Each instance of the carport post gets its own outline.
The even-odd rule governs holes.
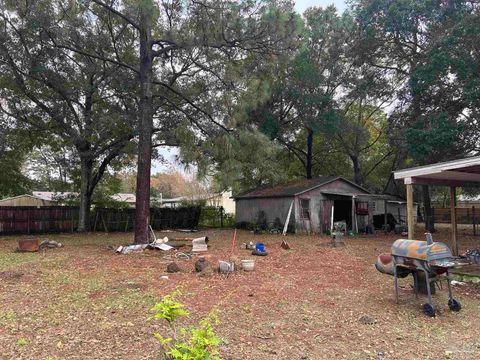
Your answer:
[[[451,186],[450,189],[450,210],[451,214],[452,236],[452,243],[453,255],[458,256],[457,234],[457,228],[456,207],[456,190],[455,186]]]
[[[384,200],[384,231],[387,232],[388,230],[388,226],[387,209],[387,200]]]
[[[408,239],[414,240],[414,221],[413,194],[413,186],[411,183],[411,179],[407,178],[405,179],[407,198],[407,215],[408,235]]]
[[[351,224],[352,232],[358,232],[358,229],[355,229],[355,197],[356,196],[352,195],[352,205],[351,214],[351,218],[352,226]]]

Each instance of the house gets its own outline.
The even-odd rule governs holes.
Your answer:
[[[179,206],[183,203],[193,202],[198,201],[204,201],[207,206],[215,207],[218,208],[223,207],[225,213],[230,214],[235,214],[235,202],[233,199],[231,190],[218,193],[201,195],[189,196],[181,196],[176,198],[164,199],[156,200],[160,202],[162,207],[175,207]]]
[[[232,192],[230,189],[229,191],[225,191],[218,193],[216,193],[206,198],[206,205],[209,206],[218,207],[216,208],[223,207],[226,214],[235,214],[235,202],[232,196]]]
[[[52,203],[51,205],[62,205],[68,202],[69,202],[73,201],[77,199],[79,195],[77,192],[62,192],[42,191],[32,191],[32,195],[38,198],[45,199],[43,200],[48,201]]]
[[[110,196],[113,201],[125,203],[129,205],[131,207],[135,207],[136,199],[136,195],[132,193],[117,193]]]
[[[260,217],[265,217],[268,225],[272,226],[279,223],[283,225],[286,220],[291,205],[292,211],[290,218],[289,225],[296,232],[324,232],[330,229],[332,217],[334,222],[339,221],[346,221],[348,228],[356,231],[370,223],[371,213],[369,202],[371,202],[370,192],[358,185],[344,178],[336,176],[325,176],[317,178],[297,181],[283,185],[255,189],[235,196],[236,218],[237,224],[255,224]]]
[[[24,206],[33,206],[37,207],[52,206],[56,205],[54,201],[45,199],[40,197],[28,194],[24,194],[22,195],[16,196],[3,199],[0,200],[0,206],[13,206],[17,207]]]
[[[462,194],[458,196],[457,201],[457,207],[462,208],[480,207],[480,195],[466,195]]]

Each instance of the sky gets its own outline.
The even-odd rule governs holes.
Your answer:
[[[178,170],[183,171],[182,167],[177,163],[176,158],[178,155],[177,149],[173,148],[164,148],[160,150],[160,154],[163,156],[164,160],[163,162],[153,161],[152,168],[152,174],[159,172],[165,172],[174,170]],[[302,13],[308,8],[313,6],[317,6],[324,7],[334,4],[341,13],[346,7],[346,0],[297,0],[296,3],[295,8],[297,12]]]
[[[344,0],[297,0],[296,3],[295,7],[297,11],[298,12],[303,13],[303,11],[309,7],[315,6],[319,6],[324,7],[334,4],[339,11],[341,11],[345,10],[346,6],[346,1]]]

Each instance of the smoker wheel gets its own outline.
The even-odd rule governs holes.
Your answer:
[[[430,317],[435,317],[435,309],[431,304],[427,303],[423,305],[423,310],[424,314]]]
[[[452,298],[453,299],[449,299],[448,304],[449,307],[451,311],[457,312],[460,311],[461,307],[461,304],[457,300]]]

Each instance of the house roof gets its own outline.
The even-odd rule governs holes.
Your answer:
[[[32,191],[33,196],[40,199],[49,201],[53,201],[66,200],[70,198],[74,198],[78,196],[78,193],[74,192],[61,192],[41,191]]]
[[[131,203],[135,203],[136,201],[136,195],[132,193],[117,193],[112,195],[111,196],[112,200],[122,202]]]
[[[353,186],[366,193],[369,193],[369,191],[354,183],[342,177],[336,176],[323,176],[318,178],[300,180],[272,187],[262,187],[239,194],[233,197],[236,199],[249,198],[261,198],[284,197],[289,197],[296,196],[324,185],[337,180],[341,180],[348,183]]]

